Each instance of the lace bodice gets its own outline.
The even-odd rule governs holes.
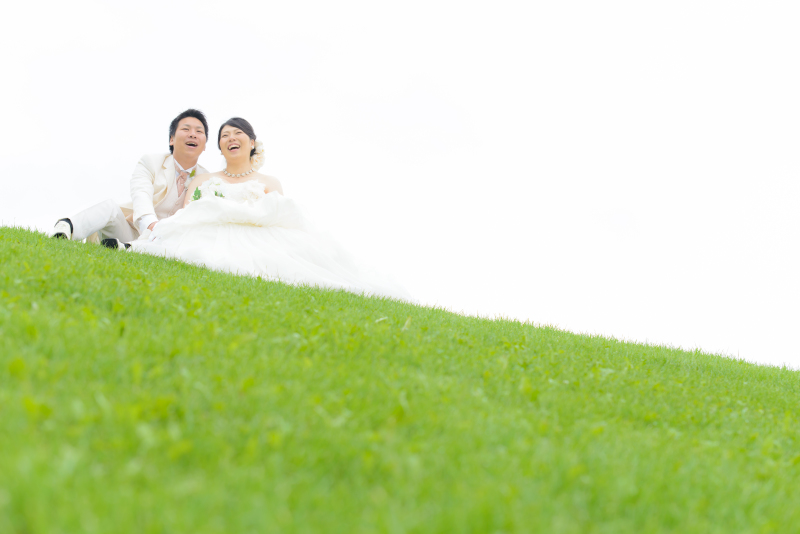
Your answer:
[[[266,195],[264,184],[256,180],[251,180],[240,183],[229,183],[218,177],[213,177],[198,187],[202,199],[211,196],[222,197],[226,199],[241,203],[248,201],[258,200]]]

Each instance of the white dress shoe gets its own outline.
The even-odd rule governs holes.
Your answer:
[[[59,220],[55,225],[51,237],[55,238],[59,238],[71,240],[72,238],[72,226],[68,221],[64,220]]]
[[[101,245],[105,246],[106,248],[113,249],[123,250],[124,251],[131,247],[131,245],[127,243],[124,243],[114,238],[101,239]]]

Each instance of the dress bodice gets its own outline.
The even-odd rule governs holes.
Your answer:
[[[257,180],[251,180],[239,183],[230,183],[218,177],[213,177],[199,186],[202,198],[209,196],[215,196],[220,197],[240,203],[258,200],[266,196],[265,185]]]

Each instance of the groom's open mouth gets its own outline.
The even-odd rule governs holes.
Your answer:
[[[195,148],[199,145],[196,143],[191,141],[186,143],[186,146],[195,147]]]

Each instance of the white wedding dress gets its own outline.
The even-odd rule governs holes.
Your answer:
[[[300,284],[340,289],[362,294],[387,296],[410,301],[410,296],[398,285],[360,265],[328,235],[315,229],[303,215],[296,202],[276,192],[266,194],[262,183],[255,180],[234,184],[215,177],[198,187],[202,196],[174,215],[158,222],[151,234],[132,243],[131,251],[140,252],[177,259],[219,271],[255,276],[291,284]]]

